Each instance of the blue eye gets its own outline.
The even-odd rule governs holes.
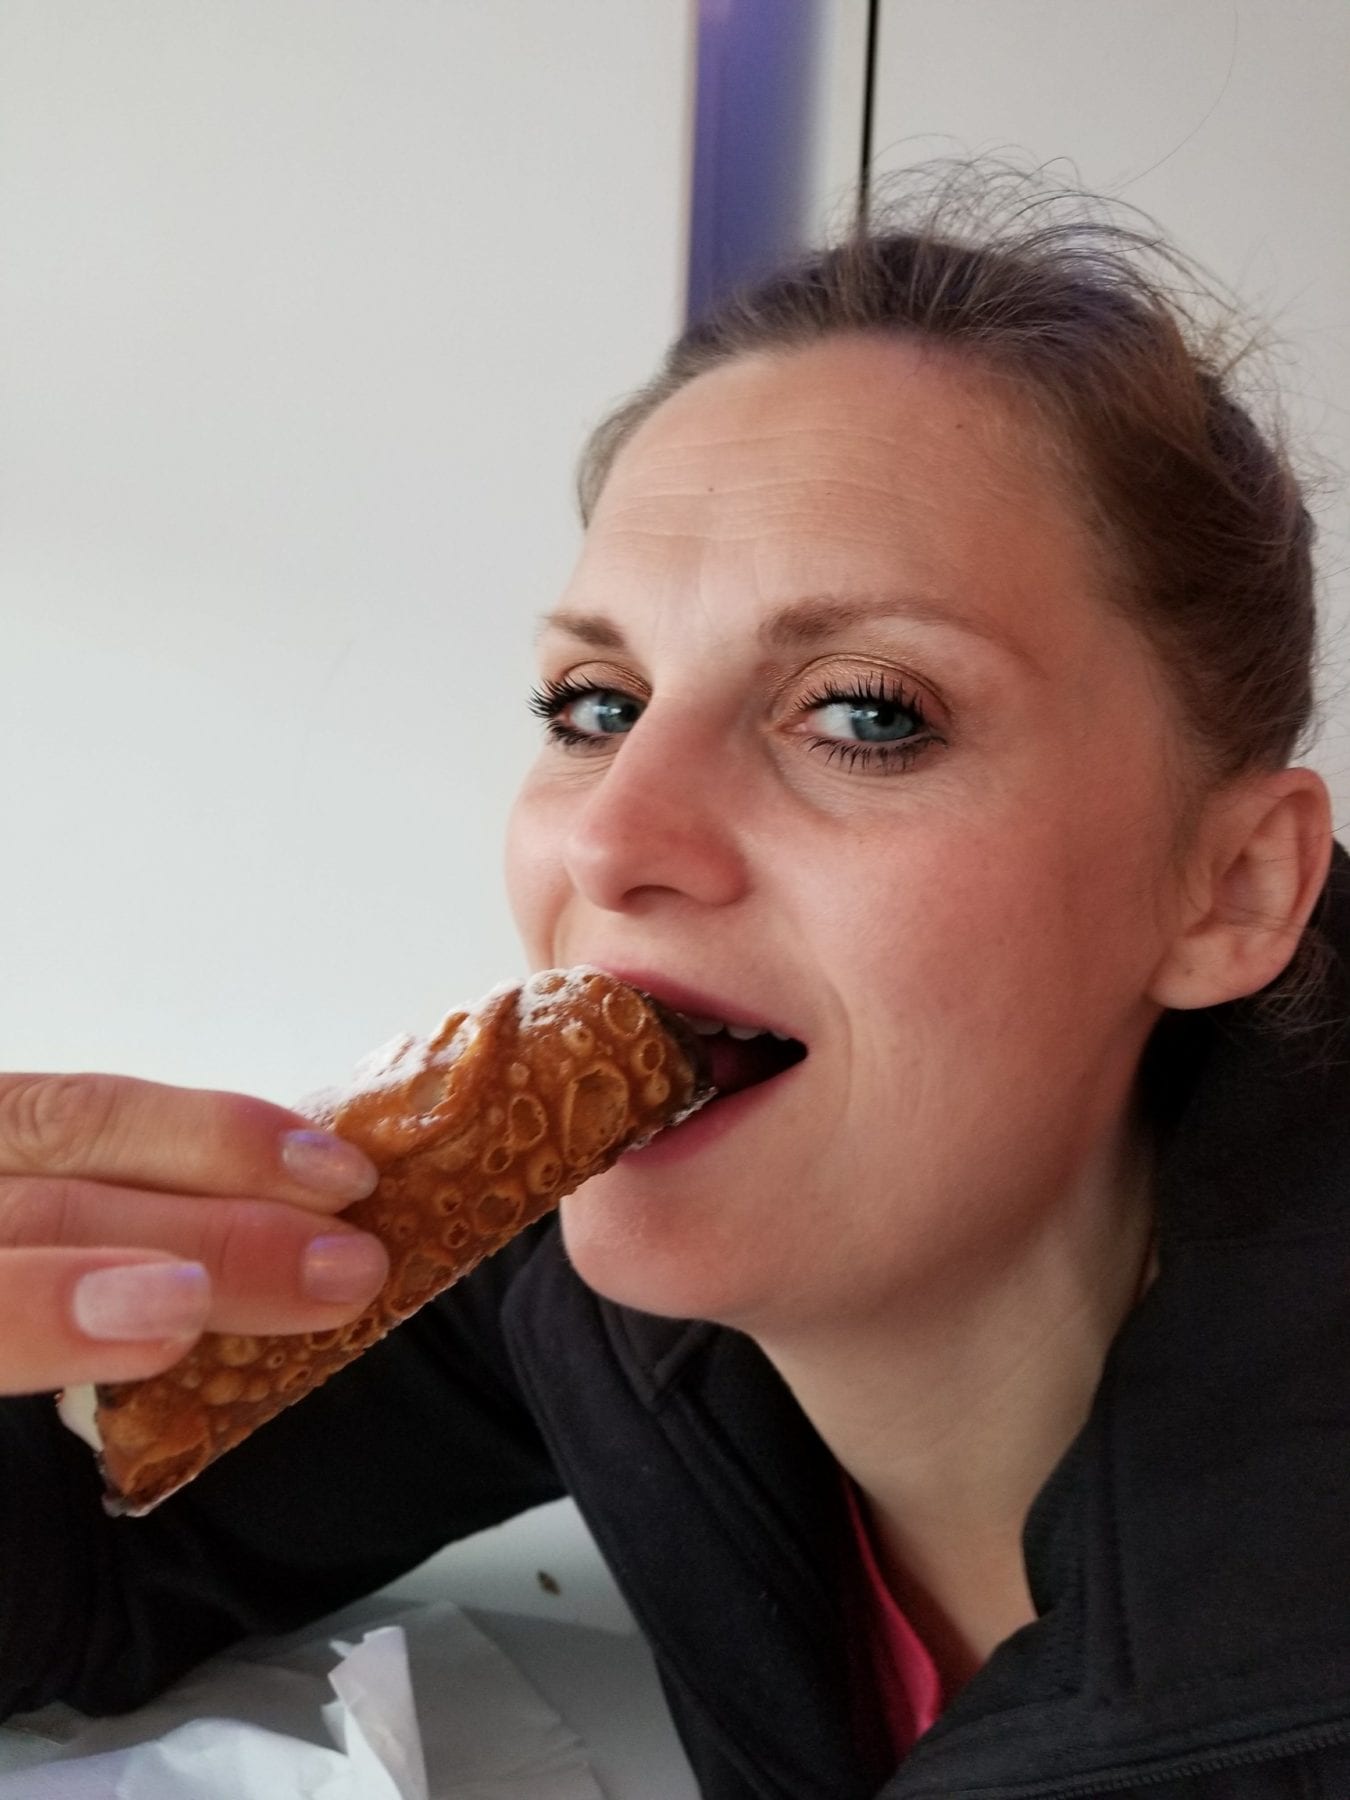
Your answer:
[[[898,771],[940,740],[930,728],[920,703],[889,678],[873,674],[855,685],[838,684],[802,697],[796,716],[823,715],[821,732],[808,736],[808,747],[853,770]],[[621,691],[596,686],[569,677],[549,681],[530,695],[530,710],[546,722],[548,740],[565,749],[583,752],[600,748],[606,738],[618,738],[631,732],[645,710],[645,702]]]
[[[590,690],[569,703],[570,722],[577,730],[586,734],[619,735],[631,730],[643,710],[641,705],[624,695],[608,690]]]
[[[811,747],[850,768],[893,770],[906,766],[938,739],[929,728],[927,718],[918,700],[888,678],[871,675],[855,686],[833,685],[802,698],[803,715],[821,714],[822,730],[811,738]]]
[[[852,741],[870,744],[896,743],[916,735],[919,728],[914,714],[909,708],[890,701],[852,697],[831,702],[812,709],[822,713],[829,722],[825,735],[837,735],[852,732]]]
[[[600,688],[570,679],[549,682],[530,695],[530,710],[546,722],[550,739],[566,747],[576,747],[594,743],[598,738],[623,735],[632,730],[644,709],[643,703],[621,692]]]

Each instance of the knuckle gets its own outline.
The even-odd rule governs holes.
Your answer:
[[[10,1077],[0,1084],[0,1158],[21,1171],[62,1173],[75,1172],[94,1146],[109,1137],[118,1106],[117,1083],[106,1076],[58,1074]]]
[[[278,1123],[277,1109],[266,1101],[244,1094],[217,1092],[206,1097],[199,1127],[203,1132],[209,1124],[212,1142],[217,1146],[219,1155],[233,1167],[248,1192],[276,1179],[274,1143],[286,1122]]]
[[[296,1233],[292,1228],[283,1208],[265,1200],[232,1200],[209,1204],[209,1218],[204,1221],[202,1255],[225,1289],[236,1294],[260,1294],[291,1285],[290,1261],[297,1254]]]
[[[280,1123],[285,1123],[286,1115],[271,1102],[250,1094],[220,1090],[203,1096],[211,1105],[222,1131],[235,1138],[245,1140],[270,1134]]]
[[[53,1241],[53,1231],[59,1229],[59,1222],[64,1206],[57,1183],[22,1177],[0,1183],[0,1243],[9,1246],[33,1245]]]

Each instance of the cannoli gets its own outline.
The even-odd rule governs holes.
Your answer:
[[[381,1172],[375,1192],[345,1210],[343,1218],[382,1239],[391,1259],[389,1277],[366,1311],[344,1327],[298,1335],[252,1336],[207,1333],[173,1368],[145,1380],[105,1385],[61,1396],[63,1418],[95,1444],[106,1486],[105,1509],[141,1516],[284,1408],[298,1401],[620,1155],[696,1109],[712,1094],[699,1041],[678,1015],[600,971],[585,968],[539,974],[521,987],[497,990],[473,1011],[450,1014],[429,1040],[401,1039],[366,1061],[348,1088],[315,1096],[301,1110],[365,1150]]]

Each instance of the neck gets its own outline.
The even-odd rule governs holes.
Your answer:
[[[1087,1419],[1110,1343],[1157,1270],[1152,1244],[1152,1155],[1147,1133],[1131,1122],[1099,1168],[1064,1205],[1046,1210],[1017,1251],[950,1292],[942,1304],[915,1307],[908,1296],[884,1317],[858,1320],[806,1343],[761,1343],[861,1496],[887,1584],[936,1662],[948,1698],[980,1667],[998,1643],[1035,1617],[1021,1550],[1021,1531],[1032,1501]]]

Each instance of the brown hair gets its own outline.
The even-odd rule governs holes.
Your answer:
[[[1001,164],[941,164],[908,173],[905,195],[868,219],[856,218],[837,241],[733,295],[682,332],[652,380],[625,400],[592,431],[580,459],[576,492],[587,524],[618,452],[658,405],[699,375],[743,354],[780,353],[845,333],[901,334],[941,342],[1014,385],[1048,425],[1111,556],[1113,600],[1154,647],[1191,757],[1184,775],[1183,825],[1204,793],[1244,773],[1287,766],[1315,720],[1313,688],[1317,626],[1311,553],[1314,528],[1275,420],[1264,430],[1234,390],[1234,372],[1252,350],[1231,303],[1139,216],[1120,224],[1090,195],[1049,191],[1038,176]],[[1311,921],[1293,961],[1263,995],[1263,1010],[1285,1031],[1306,1023],[1328,951]]]

